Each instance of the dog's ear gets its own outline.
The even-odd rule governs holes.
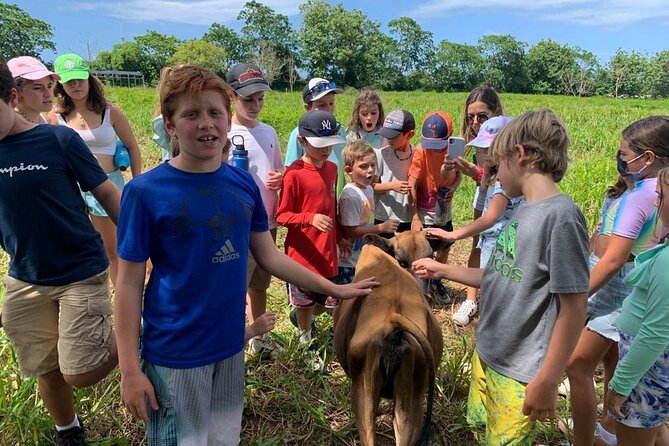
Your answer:
[[[379,236],[376,234],[366,234],[363,238],[363,243],[372,245],[380,249],[394,258],[394,250],[389,240]]]
[[[429,239],[430,245],[433,250],[435,259],[443,263],[446,262],[441,260],[447,256],[450,248],[453,244],[453,242],[444,241],[444,240]]]

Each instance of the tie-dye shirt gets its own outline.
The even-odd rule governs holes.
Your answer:
[[[628,190],[612,203],[603,218],[601,227],[599,231],[599,235],[615,235],[636,240],[630,252],[636,256],[642,252],[654,247],[667,234],[667,230],[658,220],[655,204],[656,198],[656,178],[648,178],[635,183],[634,189]]]

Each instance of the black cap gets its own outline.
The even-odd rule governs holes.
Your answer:
[[[226,77],[227,82],[235,91],[239,96],[247,97],[259,91],[271,90],[259,67],[257,65],[249,63],[242,63],[234,66],[228,73]]]

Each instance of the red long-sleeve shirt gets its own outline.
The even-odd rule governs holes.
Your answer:
[[[285,245],[286,253],[289,257],[311,270],[325,277],[335,277],[338,271],[337,256],[337,228],[336,203],[337,166],[329,161],[325,161],[321,168],[298,159],[289,166],[284,175],[282,188],[276,213],[277,222],[288,229]],[[333,219],[333,229],[328,232],[321,232],[311,224],[315,214],[323,214]]]

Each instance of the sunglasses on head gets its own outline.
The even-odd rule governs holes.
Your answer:
[[[322,81],[321,81],[309,89],[309,93],[311,94],[315,94],[320,93],[326,91],[333,90],[337,88],[335,82],[331,81],[326,82]]]
[[[467,123],[471,123],[474,121],[475,117],[478,123],[482,123],[488,120],[489,116],[487,114],[480,112],[482,113],[472,114],[466,114],[466,119]]]

